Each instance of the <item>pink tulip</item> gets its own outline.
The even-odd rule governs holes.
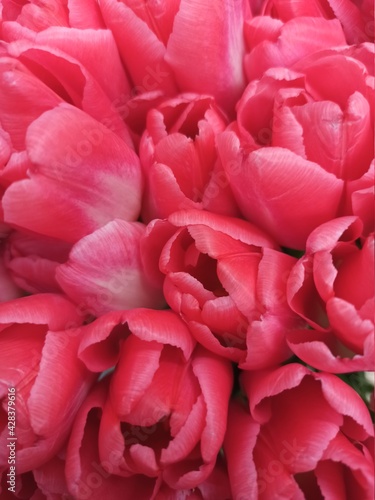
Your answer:
[[[80,340],[78,327],[83,319],[74,305],[61,296],[50,294],[40,294],[10,301],[0,305],[1,330],[0,335],[0,387],[2,403],[2,424],[0,428],[0,471],[7,470],[9,432],[6,422],[5,409],[9,399],[9,391],[14,396],[16,417],[15,434],[17,438],[17,474],[21,474],[41,466],[57,454],[68,436],[75,414],[86,395],[93,381],[93,375],[88,372],[77,357],[77,351]]]
[[[21,60],[32,73],[64,100],[73,104],[113,131],[131,147],[134,146],[127,127],[123,122],[116,106],[116,101],[129,97],[130,87],[121,63],[115,42],[109,30],[85,30],[57,27],[53,27],[39,33],[23,29],[16,23],[9,23],[3,29],[5,39],[10,42],[6,45],[6,51],[8,55]],[[26,94],[28,100],[22,112],[29,108],[33,96],[36,101],[40,100],[39,95]],[[98,54],[105,54],[100,65],[97,64]],[[23,90],[18,90],[21,95]],[[113,75],[109,79],[108,74]]]
[[[70,299],[77,303],[81,308],[96,316],[115,310],[122,310],[143,307],[163,308],[165,304],[161,286],[153,286],[144,270],[140,253],[140,241],[144,234],[146,226],[137,222],[128,222],[120,220],[114,220],[91,234],[81,239],[74,245],[66,262],[59,265],[55,271],[57,282]]]
[[[218,138],[219,154],[237,202],[244,216],[268,232],[283,246],[300,249],[304,248],[308,235],[319,225],[338,216],[352,214],[343,200],[346,185],[359,180],[368,175],[373,157],[373,84],[364,61],[371,51],[368,44],[348,54],[341,49],[315,53],[291,69],[273,68],[267,71],[262,78],[249,84],[238,105],[237,124]],[[335,82],[338,78],[343,82],[338,92]]]
[[[105,24],[112,31],[125,66],[129,73],[137,93],[161,90],[167,95],[175,94],[179,91],[200,93],[212,95],[223,109],[232,114],[234,106],[244,87],[244,77],[242,65],[244,50],[244,43],[242,30],[243,22],[250,14],[247,0],[215,0],[209,4],[188,0],[179,0],[155,2],[147,5],[129,0],[101,0],[100,7]]]
[[[242,374],[243,386],[249,401],[248,405],[234,400],[230,408],[227,434],[224,444],[233,498],[272,500],[276,498],[294,499],[315,498],[342,498],[349,497],[372,500],[374,492],[374,461],[371,455],[371,440],[374,434],[372,422],[366,406],[358,394],[338,377],[331,374],[313,372],[300,364],[290,364],[273,370]]]
[[[143,258],[150,277],[164,283],[164,293],[169,306],[185,320],[197,341],[213,352],[239,363],[241,368],[255,369],[276,364],[288,358],[291,354],[285,343],[285,334],[288,329],[301,327],[302,323],[290,309],[286,301],[286,283],[295,259],[279,251],[272,239],[253,225],[242,220],[202,211],[188,210],[172,214],[167,221],[153,221],[148,228],[148,233],[142,243]]]
[[[142,176],[138,157],[118,136],[82,111],[70,105],[64,103],[44,113],[27,128],[26,149],[32,165],[27,178],[13,183],[6,191],[2,201],[5,222],[41,235],[55,238],[71,243],[103,226],[115,218],[127,220],[137,220],[140,211],[142,188]]]
[[[245,57],[244,61],[247,80],[260,79],[267,70],[273,67],[290,67],[308,55],[323,49],[329,49],[333,47],[346,45],[345,37],[341,26],[338,20],[328,20],[317,17],[298,17],[284,23],[280,20],[267,16],[257,16],[245,24],[245,37],[249,53]],[[319,31],[319,36],[315,35]]]
[[[341,23],[349,44],[357,44],[366,41],[374,41],[374,35],[373,10],[373,3],[369,0],[313,0],[308,2],[291,0],[265,0],[262,12],[285,21],[303,16],[320,17],[331,19],[337,18]]]
[[[238,211],[223,170],[217,159],[216,136],[225,129],[226,121],[211,97],[185,94],[164,102],[155,109],[150,110],[147,119],[146,130],[142,137],[140,147],[140,157],[146,178],[146,187],[143,206],[143,220],[149,221],[155,218],[165,218],[173,212],[183,208],[201,208],[229,215],[237,215]]]
[[[81,344],[79,357],[91,370],[100,371],[116,365],[109,381],[109,388],[100,422],[98,450],[102,466],[110,473],[122,476],[138,474],[163,480],[170,488],[180,490],[195,488],[207,479],[213,470],[225,434],[227,407],[232,385],[232,370],[229,362],[199,347],[195,348],[195,342],[184,322],[173,311],[158,311],[143,309],[135,309],[125,312],[113,312],[99,318],[82,329],[83,340]],[[69,446],[77,450],[81,445],[81,439],[73,429]],[[71,459],[68,451],[68,464]]]
[[[365,239],[359,249],[356,242],[362,231],[361,223],[355,217],[344,217],[326,223],[315,230],[308,238],[306,253],[293,268],[288,281],[288,301],[291,308],[308,322],[312,329],[295,331],[287,334],[288,343],[293,352],[310,365],[321,370],[339,373],[357,371],[374,370],[374,234]]]

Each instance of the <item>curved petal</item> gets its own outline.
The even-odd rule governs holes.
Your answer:
[[[264,232],[256,226],[248,222],[241,219],[199,210],[181,210],[171,215],[168,219],[172,224],[178,227],[200,225],[208,226],[211,232],[214,231],[219,232],[218,237],[221,237],[220,233],[224,233],[232,238],[248,245],[253,245],[263,247],[277,248],[273,240]]]
[[[363,319],[354,305],[340,298],[334,297],[327,302],[327,313],[331,327],[335,334],[341,341],[345,345],[356,353],[359,354],[363,354],[364,343],[367,338],[374,335],[374,321],[370,319]]]
[[[175,18],[173,30],[168,42],[165,59],[173,70],[180,90],[189,91],[213,95],[219,104],[232,114],[234,105],[239,97],[245,86],[242,64],[244,49],[244,42],[242,32],[244,20],[248,12],[248,7],[246,1],[226,0],[214,0],[208,5],[195,0],[181,0],[180,8]],[[202,65],[202,53],[206,55]],[[199,68],[198,72],[192,68]]]
[[[347,349],[343,348],[342,344],[338,343],[335,337],[332,333],[314,331],[310,330],[297,330],[286,333],[287,342],[292,352],[298,356],[301,360],[319,370],[335,373],[347,373],[359,371],[373,370],[374,364],[373,360],[374,354],[374,344],[373,337],[368,338],[364,345],[363,355],[355,355],[350,357],[351,352],[347,352]]]
[[[166,50],[164,44],[142,19],[136,15],[134,11],[123,2],[114,2],[110,0],[101,0],[100,7],[103,18],[106,25],[112,32],[122,59],[126,68],[129,73],[138,93],[142,93],[160,89],[164,91],[167,95],[174,93],[176,89],[173,72],[165,60],[165,54]]]
[[[127,415],[131,413],[132,409],[144,395],[150,385],[159,366],[159,361],[163,348],[162,344],[154,342],[146,342],[134,336],[129,336],[127,340],[122,344],[120,356],[111,382],[110,391],[111,402],[116,412],[122,420],[127,420]]]
[[[260,429],[260,424],[254,421],[246,409],[238,401],[233,400],[230,405],[229,409],[227,430],[224,443],[224,448],[228,464],[228,471],[231,487],[231,491],[234,498],[257,498],[258,494],[256,465],[254,459],[253,452]]]
[[[162,308],[165,304],[161,288],[155,288],[149,283],[142,267],[139,245],[146,227],[140,223],[115,220],[80,240],[73,246],[68,262],[59,266],[56,272],[56,279],[66,294],[73,300],[81,306],[91,309],[94,315],[98,316],[114,310],[124,310],[139,307]]]
[[[69,25],[74,28],[85,29],[101,29],[105,28],[105,25],[101,15],[99,4],[94,0],[68,0],[69,21]]]
[[[331,407],[340,414],[345,416],[345,421],[342,430],[349,438],[360,441],[364,441],[370,436],[374,436],[374,429],[370,414],[365,403],[357,392],[350,386],[343,381],[338,377],[329,373],[315,373],[316,379],[321,381],[322,392]]]
[[[233,377],[232,368],[229,362],[209,352],[202,347],[198,347],[194,354],[192,361],[193,370],[198,380],[206,405],[207,411],[205,428],[202,433],[201,440],[201,449],[202,457],[205,462],[216,461],[216,457],[223,443],[226,427],[227,419],[228,405],[233,383]],[[219,383],[220,391],[214,390]]]
[[[319,463],[316,469],[316,474],[318,483],[323,495],[327,498],[330,496],[338,498],[343,495],[359,496],[365,500],[371,500],[374,494],[373,461],[367,459],[343,434],[338,434],[331,442],[328,446],[324,454],[323,460]]]
[[[46,111],[57,106],[62,102],[61,98],[41,81],[33,75],[18,60],[11,58],[2,58],[0,62],[0,116],[2,127],[9,133],[13,147],[20,152],[25,149],[25,137],[28,126],[36,119]]]
[[[247,39],[250,43],[250,48],[254,47],[246,57],[245,62],[246,73],[249,80],[260,78],[268,68],[279,66],[291,67],[295,62],[299,61],[309,54],[320,50],[347,44],[340,22],[336,19],[331,20],[315,17],[298,17],[287,22],[283,25],[279,20],[270,18],[266,16],[258,16],[251,21],[247,29]],[[315,33],[319,32],[320,36],[316,38]]]
[[[307,161],[286,149],[274,147],[266,147],[249,154],[245,161],[240,172],[230,178],[231,185],[237,201],[245,217],[271,234],[280,244],[290,248],[303,249],[307,238],[311,231],[324,222],[335,217],[339,208],[339,204],[342,193],[343,183],[333,175],[328,173],[312,162]],[[322,198],[319,193],[323,190],[330,195]],[[296,209],[302,215],[298,218],[294,217]]]
[[[93,231],[116,217],[128,220],[137,220],[140,209],[142,182],[139,160],[133,151],[111,131],[78,109],[65,103],[58,107],[45,113],[29,127],[27,134],[27,148],[33,167],[30,178],[12,184],[7,190],[2,201],[6,221],[44,235],[72,242]]]

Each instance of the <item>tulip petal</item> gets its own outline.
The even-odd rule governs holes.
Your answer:
[[[214,0],[209,4],[204,4],[196,0],[181,0],[180,8],[175,18],[173,30],[168,42],[165,59],[174,71],[180,90],[213,95],[219,104],[226,110],[231,112],[245,85],[242,64],[242,60],[244,52],[244,42],[242,32],[244,19],[247,13],[247,6],[244,1],[226,0]],[[204,57],[202,64],[202,53]]]
[[[13,147],[18,151],[22,151],[25,147],[25,137],[28,126],[44,112],[57,106],[62,102],[62,99],[43,83],[33,75],[19,62],[12,58],[2,58],[0,65],[0,84],[1,88],[0,97],[0,116],[2,127],[9,133]]]
[[[150,385],[155,374],[159,366],[159,361],[163,347],[162,345],[155,342],[146,342],[134,336],[130,336],[122,345],[120,358],[111,382],[110,390],[110,394],[113,407],[122,420],[128,420],[128,414],[131,413],[132,409],[144,395]]]
[[[303,249],[308,235],[320,224],[335,217],[338,209],[343,187],[343,183],[333,175],[326,172],[315,164],[304,159],[285,149],[276,147],[267,147],[251,153],[245,161],[241,172],[230,179],[232,188],[240,208],[247,219],[259,225],[276,239],[280,244],[290,248]],[[319,195],[322,189],[330,193],[328,198]],[[297,208],[299,212],[304,214],[303,218],[295,218],[295,212]]]
[[[141,224],[115,220],[77,242],[70,254],[68,262],[59,266],[56,273],[57,281],[68,296],[77,303],[84,307],[89,308],[96,317],[114,310],[124,310],[139,307],[162,308],[165,304],[161,289],[155,289],[150,285],[143,270],[140,258],[139,243],[146,227]],[[96,252],[91,252],[94,247]]]
[[[164,91],[168,94],[175,93],[175,86],[173,73],[164,59],[166,49],[163,43],[159,40],[157,36],[149,27],[132,9],[122,2],[113,2],[110,0],[101,0],[100,5],[103,18],[106,25],[112,32],[122,59],[138,91],[142,93],[160,89]]]
[[[364,341],[363,355],[356,355],[349,357],[351,353],[341,344],[337,340],[331,333],[308,330],[296,330],[287,333],[287,342],[290,348],[301,360],[317,369],[335,373],[348,373],[358,371],[373,370],[374,342],[371,336]]]
[[[205,350],[204,348],[198,347],[192,360],[193,370],[198,379],[206,405],[207,410],[206,419],[206,425],[201,437],[201,449],[202,457],[205,462],[215,461],[218,452],[222,444],[225,434],[229,399],[232,388],[233,378],[232,368],[229,362]],[[214,389],[220,385],[220,392]]]
[[[338,499],[340,495],[359,495],[365,500],[372,500],[374,491],[373,480],[373,462],[366,459],[364,455],[342,434],[338,434],[331,442],[325,451],[323,459],[318,465],[316,471],[317,480],[322,492],[326,498],[335,495]]]
[[[74,28],[85,29],[101,29],[105,27],[101,14],[99,4],[94,0],[68,0],[69,20],[69,25]]]
[[[332,408],[338,413],[346,417],[341,430],[351,439],[361,441],[365,440],[370,436],[374,436],[374,429],[371,418],[365,403],[357,392],[350,386],[343,381],[338,377],[332,374],[323,372],[316,374],[316,378],[321,381],[322,392]]]
[[[369,319],[363,319],[354,305],[342,299],[334,297],[327,302],[327,313],[331,327],[340,341],[350,349],[359,354],[363,354],[363,348],[365,339],[374,334],[374,321]]]
[[[245,59],[246,74],[249,80],[260,78],[268,68],[279,66],[290,67],[296,62],[302,60],[305,56],[317,51],[347,44],[340,22],[336,19],[330,20],[318,17],[299,17],[291,20],[283,25],[278,19],[274,19],[267,16],[260,16],[253,19],[247,28],[247,39],[250,44],[250,48],[254,47]],[[314,36],[319,31],[319,37]]]
[[[264,232],[254,225],[244,220],[223,215],[200,210],[181,210],[171,215],[168,219],[172,224],[178,227],[201,225],[209,226],[210,230],[230,236],[232,238],[248,245],[253,245],[261,247],[266,246],[266,247],[277,248],[273,240]]]
[[[29,127],[27,135],[27,146],[30,158],[34,166],[29,179],[14,183],[7,190],[3,198],[5,220],[41,234],[72,242],[93,231],[116,217],[128,220],[135,220],[139,215],[142,181],[138,158],[129,147],[110,131],[81,111],[67,104],[62,105],[45,113]]]
[[[260,429],[259,423],[255,422],[243,406],[235,399],[229,404],[228,425],[224,443],[224,448],[228,464],[228,471],[231,487],[233,498],[256,498],[258,494],[256,468],[253,457],[253,452]]]
[[[183,426],[173,440],[171,440],[167,448],[162,449],[160,462],[163,467],[167,467],[169,463],[174,463],[185,459],[193,450],[199,441],[205,425],[206,407],[203,396],[201,394],[191,409],[191,410]]]

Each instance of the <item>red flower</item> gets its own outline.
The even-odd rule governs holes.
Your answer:
[[[271,500],[275,498],[295,499],[314,498],[343,498],[347,495],[353,498],[372,500],[374,492],[374,462],[371,453],[373,426],[366,406],[357,393],[336,376],[325,373],[315,373],[300,364],[292,364],[264,372],[243,372],[242,377],[243,386],[249,399],[249,408],[236,401],[231,405],[224,448],[226,453],[233,498]]]
[[[328,222],[316,229],[308,238],[306,253],[293,268],[288,281],[288,301],[292,309],[307,321],[314,330],[301,330],[287,333],[288,346],[303,360],[318,369],[337,373],[359,371],[373,370],[374,358],[374,234],[364,240],[359,248],[356,243],[362,231],[362,226],[359,220],[353,217],[345,217]]]
[[[352,192],[373,186],[375,180],[371,176],[371,162],[373,158],[373,83],[370,54],[373,50],[369,43],[359,47],[318,52],[301,61],[290,70],[281,67],[269,69],[259,80],[250,83],[238,104],[237,123],[218,137],[219,154],[237,202],[244,216],[271,234],[281,245],[291,248],[303,249],[310,232],[322,223],[342,215],[364,214],[363,205],[353,198]],[[338,92],[336,83],[338,78],[342,83]]]
[[[165,101],[155,109],[150,110],[147,119],[146,129],[140,142],[140,157],[147,182],[143,202],[143,219],[147,222],[155,218],[164,218],[177,210],[184,208],[201,208],[228,215],[238,215],[238,210],[224,172],[217,158],[216,139],[217,134],[226,128],[226,119],[211,97],[192,94],[185,94],[176,98]]]
[[[16,424],[15,428],[17,464],[17,475],[37,468],[53,457],[60,449],[68,436],[75,414],[86,395],[93,381],[93,376],[76,356],[80,339],[78,330],[74,328],[82,322],[82,318],[77,312],[75,306],[61,296],[49,294],[42,294],[13,300],[0,305],[1,330],[0,335],[0,388],[2,401],[0,435],[0,471],[7,469],[8,451],[7,444],[9,436],[5,410],[8,399],[8,390],[12,388],[15,398]]]
[[[138,474],[161,479],[172,489],[191,489],[205,481],[213,470],[225,433],[228,402],[232,386],[232,371],[230,363],[200,347],[195,348],[195,342],[183,321],[171,311],[158,311],[142,309],[135,309],[125,312],[113,312],[101,317],[82,329],[83,338],[80,349],[80,357],[91,370],[101,371],[115,365],[114,372],[110,377],[109,386],[100,422],[98,450],[102,465],[109,473],[122,476]],[[68,463],[72,461],[81,445],[81,438],[73,428],[68,455]]]
[[[215,353],[240,363],[241,368],[256,369],[279,363],[290,356],[290,351],[286,348],[285,334],[288,329],[301,327],[301,321],[292,312],[286,302],[286,282],[295,259],[281,252],[271,239],[256,227],[242,220],[202,211],[189,210],[173,213],[166,221],[155,221],[149,225],[148,232],[142,243],[142,253],[148,275],[164,283],[164,294],[168,303],[186,322],[197,341]]]

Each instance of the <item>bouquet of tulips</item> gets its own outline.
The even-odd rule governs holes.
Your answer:
[[[365,0],[0,0],[0,498],[43,500],[373,500],[374,491],[374,39],[373,4]]]

